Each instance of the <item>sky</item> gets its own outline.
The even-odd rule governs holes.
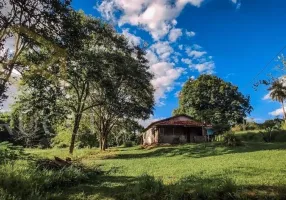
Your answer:
[[[72,7],[77,10],[82,10],[87,14],[97,17],[113,25],[116,30],[127,37],[131,45],[141,45],[145,42],[148,43],[147,54],[146,56],[150,64],[150,70],[154,75],[152,82],[155,89],[155,99],[156,103],[154,114],[149,121],[165,118],[172,115],[172,110],[178,106],[178,93],[181,89],[184,82],[191,78],[195,78],[204,73],[213,74],[238,86],[240,91],[245,95],[249,95],[254,109],[249,117],[258,122],[273,118],[281,113],[281,107],[279,103],[271,101],[267,95],[266,87],[260,86],[255,90],[252,85],[259,80],[267,78],[270,73],[277,77],[284,75],[281,70],[273,69],[280,64],[277,54],[286,44],[286,1],[282,0],[164,0],[106,0],[102,1],[90,0],[73,0]]]

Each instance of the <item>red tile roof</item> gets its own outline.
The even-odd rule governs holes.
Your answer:
[[[193,120],[190,116],[186,115],[179,115],[177,116],[171,117],[166,119],[151,123],[145,130],[146,130],[153,126],[159,126],[163,125],[168,126],[168,125],[179,126],[185,126],[200,127],[204,126],[205,127],[212,127],[212,125],[211,124],[207,124]],[[187,118],[190,120],[178,120],[178,117],[182,117],[182,116]]]

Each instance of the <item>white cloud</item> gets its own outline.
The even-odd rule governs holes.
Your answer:
[[[269,113],[269,115],[274,116],[279,116],[283,115],[283,109],[281,108],[279,109],[277,109]],[[285,107],[285,109],[286,109],[286,108]]]
[[[178,92],[175,92],[174,96],[175,94],[175,98],[176,96],[178,98],[180,95],[180,91],[176,91]]]
[[[180,76],[184,70],[183,68],[178,67],[174,67],[174,64],[165,62],[160,62],[151,66],[150,71],[154,74],[154,78],[151,82],[155,89],[155,95],[154,93],[156,103],[159,103],[162,98],[164,99],[165,97],[165,93],[168,92],[172,91],[174,84],[174,83]]]
[[[197,34],[196,33],[192,31],[188,32],[190,31],[186,31],[186,35],[189,37],[193,37]]]
[[[186,51],[187,55],[194,58],[199,58],[205,55],[206,54],[208,53],[205,51],[201,51],[193,50],[189,48],[187,48]]]
[[[191,65],[192,64],[192,60],[187,58],[188,59],[182,58],[181,61],[186,64]]]
[[[177,39],[182,36],[182,30],[180,29],[174,28],[170,31],[169,36],[170,43],[171,42],[176,42]]]
[[[137,46],[140,45],[140,44],[142,40],[140,37],[136,36],[135,35],[130,33],[129,30],[130,29],[122,29],[122,33],[128,40],[129,41],[129,45],[133,45]]]
[[[263,100],[270,100],[271,99],[270,94],[270,92],[266,94],[262,99]]]
[[[176,19],[187,4],[190,4],[194,6],[199,7],[204,0],[176,0],[173,4],[168,0],[106,0],[96,7],[106,19],[116,21],[115,13],[119,10],[119,14],[118,23],[121,26],[125,24],[130,24],[134,26],[140,25],[143,29],[147,31],[152,35],[153,39],[158,40],[162,38],[167,35],[172,27],[177,24],[177,21],[173,21]]]
[[[190,65],[190,69],[191,68],[198,70],[199,73],[205,73],[212,74],[214,73],[215,63],[212,61],[208,61],[208,62],[196,64]]]
[[[148,127],[151,123],[164,119],[162,118],[154,118],[154,116],[150,116],[150,118],[146,120],[138,120],[138,123],[144,127],[144,128]]]
[[[146,52],[146,57],[149,62],[150,65],[154,64],[158,62],[158,58],[154,52],[152,50],[148,49]]]
[[[173,49],[168,42],[164,41],[166,42],[158,42],[154,44],[150,47],[150,49],[157,53],[158,56],[161,60],[166,61],[169,57],[174,51]]]
[[[239,10],[241,7],[241,0],[230,0],[232,3],[236,5],[236,9]]]
[[[181,50],[183,50],[183,45],[180,45],[177,47]]]
[[[251,117],[247,117],[246,120],[246,121],[251,122],[256,122],[257,123],[265,121],[264,119],[260,118]]]

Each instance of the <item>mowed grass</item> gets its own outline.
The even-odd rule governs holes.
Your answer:
[[[88,166],[99,168],[104,171],[104,174],[85,184],[78,185],[67,189],[60,196],[60,198],[73,199],[116,199],[125,195],[131,189],[130,185],[138,182],[143,174],[147,174],[161,180],[166,186],[178,183],[181,180],[186,179],[194,185],[216,185],[225,180],[231,180],[243,192],[248,193],[248,196],[258,196],[262,197],[267,195],[274,196],[286,192],[286,143],[245,142],[243,146],[237,147],[224,147],[218,143],[192,144],[173,146],[156,147],[148,149],[143,149],[139,146],[128,148],[112,148],[105,152],[101,152],[96,149],[84,149],[76,150],[73,159],[78,160]],[[43,157],[49,157],[58,156],[64,158],[69,156],[68,149],[52,149],[50,150],[27,150],[29,153]]]

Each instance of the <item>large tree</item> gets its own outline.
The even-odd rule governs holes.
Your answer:
[[[105,150],[107,147],[107,140],[114,127],[123,121],[130,119],[147,119],[151,115],[154,102],[153,95],[153,88],[150,83],[152,76],[148,71],[147,61],[144,56],[146,54],[139,48],[134,48],[128,47],[126,52],[111,51],[106,52],[104,64],[106,62],[102,76],[105,87],[95,87],[92,97],[98,101],[103,103],[92,110],[95,115],[95,124],[98,130],[100,137],[100,144],[101,150]]]
[[[250,113],[252,109],[250,105],[250,101],[249,97],[245,96],[240,92],[238,91],[238,87],[224,81],[218,77],[211,75],[201,75],[195,80],[191,79],[187,81],[184,85],[179,98],[179,107],[173,111],[173,114],[187,114],[193,117],[194,119],[211,123],[215,125],[231,125],[237,122],[241,122],[246,115]]]
[[[45,70],[52,73],[41,72],[40,75],[50,81],[49,83],[57,88],[61,87],[64,94],[57,96],[58,100],[63,102],[63,106],[71,111],[73,116],[73,129],[71,137],[70,153],[73,153],[75,142],[79,129],[83,115],[95,111],[102,110],[104,115],[108,115],[108,119],[113,121],[123,117],[140,118],[146,119],[152,112],[153,102],[153,89],[150,83],[152,76],[148,71],[147,61],[145,58],[145,52],[139,47],[135,47],[128,45],[128,40],[121,35],[116,33],[114,29],[98,20],[94,18],[86,16],[81,12],[72,12],[69,15],[69,20],[64,25],[60,37],[65,47],[65,51],[67,55],[66,62],[66,70],[63,77],[60,71],[52,72],[51,70],[60,66],[58,62],[54,63]],[[43,50],[38,50],[36,54],[28,52],[25,56],[25,59],[36,61],[38,65],[42,65],[41,60],[45,61],[47,53]],[[36,88],[35,91],[42,92],[44,88],[37,88],[33,81],[27,81],[35,78],[33,69],[27,69],[23,75],[23,78],[28,87]],[[108,130],[105,129],[99,133],[104,133],[103,140],[113,127],[113,123],[107,126]]]
[[[15,68],[21,72],[27,68],[27,63],[23,63],[20,58],[23,52],[28,51],[34,51],[42,45],[50,46],[51,52],[50,57],[56,56],[63,44],[61,42],[59,34],[62,30],[63,23],[68,15],[70,0],[2,0],[0,3],[0,103],[7,97],[5,93],[9,84],[9,80],[13,71]],[[6,44],[14,44],[12,46]],[[64,55],[57,55],[60,57]]]
[[[270,96],[272,99],[281,103],[284,117],[285,122],[286,120],[286,114],[284,104],[284,102],[286,98],[286,87],[284,82],[284,78],[280,78],[272,82],[269,88],[268,89],[270,92]]]

